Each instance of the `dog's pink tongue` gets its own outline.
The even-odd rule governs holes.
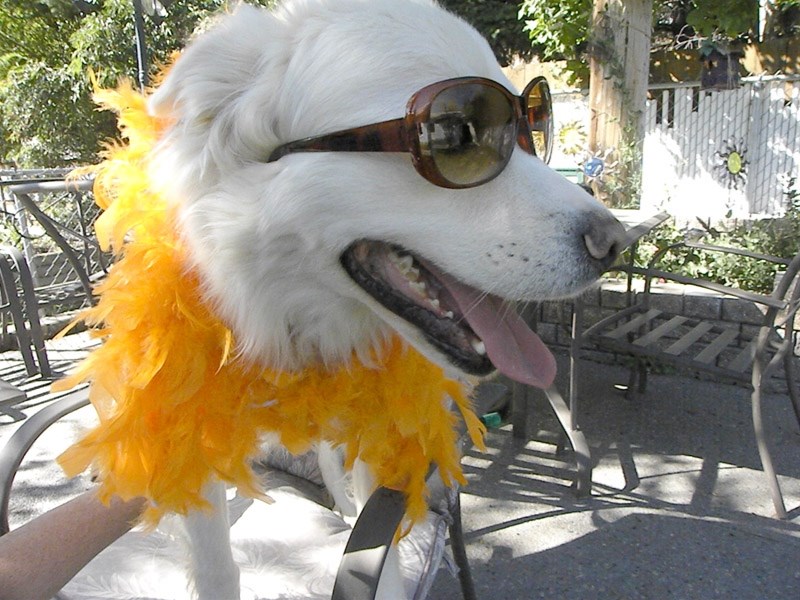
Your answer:
[[[443,283],[455,300],[469,325],[485,344],[487,354],[498,371],[516,381],[542,388],[546,388],[553,384],[556,373],[556,362],[554,356],[541,340],[515,311],[496,296],[488,295],[462,283],[445,274],[440,274]]]

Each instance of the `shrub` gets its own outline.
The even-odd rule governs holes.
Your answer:
[[[727,255],[688,248],[674,253],[667,253],[659,264],[661,269],[744,289],[764,293],[773,290],[776,266],[770,263],[734,255]],[[791,259],[800,251],[800,198],[792,197],[784,217],[737,223],[724,231],[706,225],[702,242],[712,245],[732,246],[753,252]],[[637,259],[638,266],[645,266],[657,252],[686,238],[686,232],[672,226],[665,226],[658,229],[641,242]]]

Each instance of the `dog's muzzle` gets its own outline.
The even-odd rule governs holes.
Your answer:
[[[396,245],[370,240],[360,240],[351,245],[342,255],[341,264],[353,280],[380,304],[418,329],[429,343],[447,357],[451,363],[468,374],[485,375],[496,369],[515,380],[539,387],[549,387],[555,376],[555,359],[539,338],[504,300],[464,284],[427,261]]]

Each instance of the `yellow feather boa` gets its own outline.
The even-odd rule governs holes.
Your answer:
[[[104,211],[95,226],[103,247],[113,250],[117,259],[107,279],[99,287],[99,303],[81,316],[104,341],[69,377],[56,385],[62,390],[91,379],[91,397],[101,423],[59,457],[67,474],[77,474],[93,464],[101,477],[101,498],[146,496],[152,503],[144,519],[154,524],[166,511],[182,513],[205,506],[200,491],[212,475],[255,495],[260,492],[249,464],[257,455],[260,435],[273,431],[291,452],[302,453],[320,439],[345,447],[347,464],[359,457],[370,465],[379,485],[404,491],[408,500],[407,516],[414,522],[426,514],[426,475],[430,461],[438,465],[446,483],[462,482],[454,414],[447,407],[447,396],[455,402],[475,443],[482,446],[483,427],[471,409],[466,384],[447,378],[441,369],[396,338],[374,354],[377,366],[365,366],[356,359],[334,371],[315,366],[299,372],[277,372],[248,364],[230,354],[235,344],[231,331],[213,313],[203,297],[197,273],[187,268],[186,249],[178,236],[173,206],[151,189],[146,174],[152,148],[168,125],[147,115],[144,98],[126,84],[113,91],[97,91],[98,101],[119,113],[120,129],[128,144],[110,147],[105,160],[96,168],[95,198]]]

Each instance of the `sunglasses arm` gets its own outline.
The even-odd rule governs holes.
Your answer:
[[[325,135],[306,138],[284,144],[275,149],[270,155],[266,162],[274,162],[291,153],[302,152],[409,152],[411,147],[405,118],[400,118],[340,131]]]

